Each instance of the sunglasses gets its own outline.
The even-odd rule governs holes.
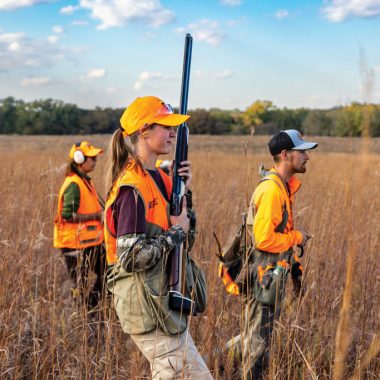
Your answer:
[[[164,115],[172,114],[174,113],[174,109],[173,108],[170,104],[166,103],[162,103],[162,105],[156,113],[155,116]]]

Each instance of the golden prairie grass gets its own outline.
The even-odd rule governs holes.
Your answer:
[[[348,252],[346,260],[346,278],[339,320],[336,333],[335,354],[333,377],[336,380],[343,379],[345,372],[345,366],[346,358],[351,342],[351,335],[349,327],[350,323],[352,292],[353,288],[352,284],[353,280],[355,263],[355,247],[353,247],[352,244],[348,247]]]
[[[277,325],[271,352],[270,377],[274,379],[328,379],[333,378],[378,379],[380,372],[379,342],[380,324],[380,275],[379,264],[380,200],[379,140],[369,140],[364,157],[361,153],[360,140],[317,138],[321,146],[312,152],[307,173],[299,177],[304,181],[295,204],[296,224],[313,234],[304,258],[306,293],[304,297],[287,304]],[[104,300],[100,314],[95,319],[74,306],[68,294],[66,270],[59,252],[52,248],[52,224],[56,209],[57,194],[63,179],[65,158],[72,143],[82,140],[84,136],[46,137],[24,137],[2,136],[0,140],[0,192],[2,203],[2,216],[0,220],[0,327],[0,379],[122,379],[149,378],[150,372],[146,361],[121,329],[109,300]],[[216,353],[231,337],[238,334],[241,323],[241,299],[226,294],[217,275],[216,245],[213,238],[214,231],[223,242],[235,232],[242,214],[258,181],[258,164],[263,163],[268,167],[272,164],[266,150],[266,137],[221,137],[197,136],[191,138],[190,158],[193,164],[193,183],[194,203],[197,213],[198,233],[193,254],[207,274],[209,303],[206,313],[191,320],[191,332],[201,353],[209,353],[208,365],[217,379],[231,379],[233,372],[227,357]],[[100,193],[104,194],[103,179],[105,158],[101,158],[93,177]],[[106,148],[110,136],[89,136],[88,141]],[[348,261],[350,280],[346,281],[347,259],[352,253],[353,259]],[[224,373],[217,370],[223,363]],[[291,296],[291,280],[287,294]]]

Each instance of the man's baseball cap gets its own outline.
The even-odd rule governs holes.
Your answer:
[[[308,142],[302,139],[301,133],[298,131],[293,129],[287,130],[281,131],[272,137],[268,144],[269,149],[272,156],[275,156],[280,153],[284,150],[308,150],[316,148],[319,144],[315,142]]]
[[[132,102],[124,112],[120,120],[122,130],[124,135],[130,135],[144,127],[147,127],[156,123],[164,126],[173,127],[179,126],[188,120],[190,116],[186,115],[175,114],[172,107],[157,97],[151,96],[147,96],[145,97],[139,97]]]
[[[85,157],[94,157],[103,152],[103,149],[97,148],[96,148],[86,141],[75,143],[72,147],[69,154],[69,155],[72,160],[74,157],[74,153],[77,151],[81,151]]]

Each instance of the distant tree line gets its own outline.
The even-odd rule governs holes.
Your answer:
[[[196,109],[189,111],[191,117],[188,123],[190,133],[219,135],[226,134],[272,134],[282,129],[297,129],[308,135],[343,136],[357,137],[362,136],[380,137],[380,105],[355,103],[346,106],[329,109],[312,109],[300,108],[296,109],[278,108],[271,102],[257,100],[243,112],[239,110],[203,109]],[[26,102],[8,97],[0,100],[0,134],[71,134],[112,133],[119,125],[119,119],[124,109],[103,108],[97,107],[91,110],[82,109],[75,105],[52,99],[40,100]]]
[[[75,105],[52,99],[40,100],[29,102],[25,102],[21,100],[17,100],[12,97],[8,97],[0,101],[0,133],[5,134],[49,134],[53,135],[72,134],[111,133],[118,127],[120,117],[123,111],[122,109],[100,108],[98,107],[92,110],[84,110]]]

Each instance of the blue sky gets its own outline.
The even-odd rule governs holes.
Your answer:
[[[380,103],[380,85],[376,79],[380,72],[380,0],[313,0],[307,1],[251,0],[0,0],[0,98],[11,96],[28,101],[36,99],[54,98],[89,108],[97,106],[125,107],[137,96],[150,95],[159,96],[174,106],[178,106],[182,66],[184,37],[187,31],[194,36],[189,105],[189,109],[218,107],[224,109],[244,109],[257,99],[270,100],[278,107],[301,107],[324,108],[366,100]]]

